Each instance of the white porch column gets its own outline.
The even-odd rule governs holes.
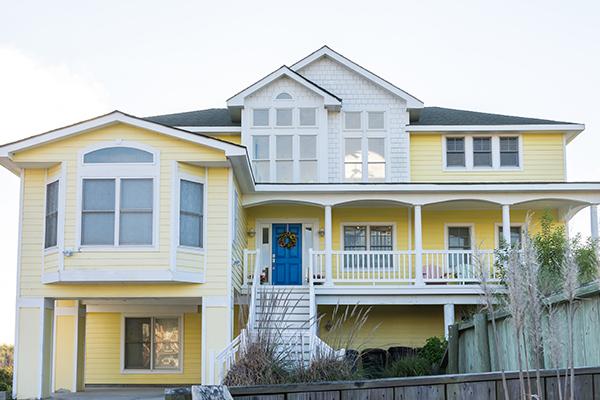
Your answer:
[[[421,205],[414,205],[414,214],[415,236],[414,240],[415,246],[415,277],[417,286],[424,286],[423,275],[423,268],[422,261],[423,263],[422,234],[422,226],[421,209]]]
[[[594,240],[598,239],[599,235],[598,230],[598,206],[594,204],[590,206],[590,214],[591,234],[591,238]]]
[[[502,221],[503,239],[505,243],[509,246],[511,245],[510,218],[510,206],[508,205],[502,205]]]
[[[449,335],[449,331],[448,327],[454,324],[455,322],[455,305],[453,304],[444,304],[444,329],[445,337],[447,340]]]
[[[332,211],[331,206],[327,205],[325,208],[324,224],[325,234],[325,284],[327,286],[333,286],[332,279]]]

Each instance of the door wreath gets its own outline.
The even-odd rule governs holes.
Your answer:
[[[296,234],[292,232],[286,231],[287,232],[282,232],[278,237],[278,244],[281,248],[290,249],[296,246],[297,242],[297,236]]]

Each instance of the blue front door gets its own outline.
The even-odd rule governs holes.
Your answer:
[[[272,229],[272,281],[273,285],[302,285],[302,224],[273,224]],[[281,235],[287,232],[289,232],[295,235],[297,240],[294,246],[289,248],[279,244]]]

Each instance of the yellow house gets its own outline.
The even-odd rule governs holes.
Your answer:
[[[534,232],[543,213],[550,211],[558,223],[566,223],[578,210],[591,205],[592,236],[597,237],[597,205],[600,201],[600,183],[566,182],[566,145],[585,129],[579,124],[432,107],[325,46],[289,67],[282,67],[227,100],[227,108],[139,118],[118,111],[1,146],[0,163],[21,177],[14,390],[18,398],[45,398],[58,389],[77,391],[93,385],[183,385],[218,381],[239,349],[242,336],[260,320],[258,293],[284,286],[299,299],[299,320],[330,312],[335,304],[373,305],[369,324],[382,323],[369,342],[369,347],[420,346],[429,336],[443,336],[456,317],[480,303],[480,265],[493,283],[497,280],[494,252],[500,241],[519,242],[527,213],[532,211]],[[311,350],[326,343],[327,324],[296,329]],[[247,305],[248,323],[238,322],[238,305]]]

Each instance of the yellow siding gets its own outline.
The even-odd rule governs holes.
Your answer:
[[[434,305],[430,306],[422,305],[401,306],[395,305],[379,305],[373,307],[369,313],[367,321],[361,330],[356,333],[353,329],[355,321],[351,319],[346,322],[339,331],[328,331],[335,306],[320,306],[318,310],[319,314],[325,314],[320,323],[320,331],[319,336],[328,343],[337,347],[340,343],[345,345],[353,333],[356,337],[348,346],[354,349],[377,348],[387,348],[391,346],[419,347],[423,345],[428,337],[444,335],[443,316],[443,306]],[[346,310],[346,306],[339,306],[338,315]],[[351,309],[355,306],[347,306]]]
[[[59,255],[57,251],[51,251],[49,252],[44,254],[43,258],[44,266],[43,268],[45,273],[57,272],[58,268]]]
[[[527,181],[562,181],[566,179],[566,174],[564,166],[565,159],[563,133],[528,133],[522,134],[523,152],[523,168],[519,171],[443,171],[442,141],[444,136],[438,133],[431,134],[414,134],[410,136],[410,160],[411,182],[454,182]]]
[[[158,249],[146,251],[125,251],[113,252],[87,251],[63,258],[65,270],[76,268],[87,269],[108,269],[112,268],[132,270],[170,269],[173,161],[194,162],[213,161],[222,162],[226,160],[223,152],[142,129],[122,124],[117,124],[22,152],[15,155],[16,161],[29,162],[64,162],[66,169],[65,248],[76,248],[78,210],[77,199],[78,165],[80,152],[93,144],[112,142],[119,139],[145,144],[160,151],[159,234]],[[152,296],[178,297],[212,295],[225,295],[227,285],[227,267],[230,263],[227,254],[228,245],[226,224],[228,220],[229,178],[229,168],[210,167],[207,173],[207,217],[208,231],[206,239],[207,253],[207,283],[202,285],[185,284],[169,285],[65,285],[56,284],[46,286],[41,284],[44,210],[45,188],[47,169],[26,169],[24,175],[23,228],[22,226],[20,296],[75,297],[143,297]],[[51,171],[57,171],[57,167],[52,167]]]
[[[248,247],[247,228],[247,220],[246,211],[242,205],[242,194],[236,179],[234,177],[234,189],[237,194],[237,203],[232,205],[236,210],[238,219],[234,234],[232,251],[233,259],[238,262],[237,266],[232,272],[232,282],[235,290],[239,291],[243,282],[243,250]]]
[[[122,345],[121,332],[122,315],[118,313],[88,313],[86,321],[86,345],[85,384],[196,384],[200,382],[201,372],[201,314],[184,314],[183,373],[167,373],[133,374],[121,372],[121,349]]]
[[[241,135],[239,134],[229,134],[225,135],[210,135],[218,139],[226,141],[232,143],[237,144],[241,144]]]

